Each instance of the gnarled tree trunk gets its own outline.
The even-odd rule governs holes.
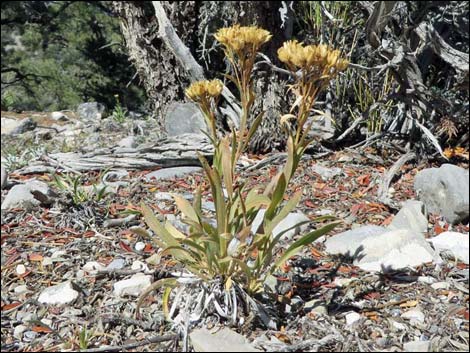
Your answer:
[[[181,40],[202,67],[207,78],[222,77],[222,73],[226,72],[227,66],[221,49],[217,48],[213,35],[218,28],[238,23],[242,25],[257,25],[272,32],[273,38],[263,51],[275,62],[277,50],[285,40],[290,38],[293,29],[291,2],[271,1],[234,1],[230,2],[214,1],[197,2],[193,1],[174,2],[164,1],[159,3],[163,5],[166,14]],[[113,8],[120,17],[122,30],[131,59],[147,92],[150,108],[162,128],[166,109],[171,102],[184,100],[184,89],[190,84],[190,77],[159,35],[157,18],[151,2],[113,1]],[[281,101],[285,95],[282,85],[271,83],[278,81],[278,77],[273,78],[274,73],[264,71],[269,67],[262,67],[263,71],[257,72],[258,83],[257,88],[259,95],[254,110],[266,110],[265,119],[253,143],[253,147],[259,150],[266,150],[277,146],[282,139],[279,121]],[[280,9],[284,10],[286,16],[281,17]]]

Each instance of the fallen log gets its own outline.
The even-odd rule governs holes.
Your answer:
[[[42,168],[45,172],[49,172],[53,167],[55,171],[79,172],[84,172],[92,170],[97,171],[111,169],[142,170],[147,169],[163,168],[185,166],[201,166],[197,154],[198,152],[210,160],[213,154],[213,148],[209,141],[203,136],[194,134],[183,134],[183,135],[167,138],[150,145],[143,145],[136,148],[127,148],[125,149],[116,147],[100,149],[90,153],[82,154],[74,152],[50,154],[42,157],[34,164],[34,169],[30,166],[19,170],[17,173],[22,174],[28,174],[32,172],[39,173]]]

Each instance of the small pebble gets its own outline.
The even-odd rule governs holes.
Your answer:
[[[20,264],[16,266],[16,271],[17,275],[22,275],[26,273],[26,267],[22,264]]]
[[[15,327],[13,333],[13,337],[14,337],[19,340],[22,340],[23,333],[28,329],[28,327],[20,324]]]
[[[115,259],[105,268],[108,270],[119,270],[125,267],[126,262],[124,259],[118,258],[116,259]]]
[[[135,245],[135,250],[139,252],[145,249],[146,244],[143,242],[137,242]]]
[[[24,293],[28,291],[28,289],[26,285],[20,285],[16,287],[15,287],[14,291],[16,294],[20,294]]]
[[[361,319],[362,317],[361,315],[355,312],[350,312],[352,313],[349,313],[345,316],[346,320],[346,324],[347,326],[351,326]]]
[[[430,341],[412,341],[404,344],[404,348],[403,346],[405,352],[428,352],[430,347]]]
[[[402,314],[401,317],[405,319],[413,320],[417,321],[421,323],[424,323],[425,319],[425,314],[424,316],[423,312],[418,309],[412,309]]]

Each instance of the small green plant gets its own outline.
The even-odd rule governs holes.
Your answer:
[[[74,205],[80,205],[86,202],[92,201],[99,202],[104,199],[107,193],[107,186],[99,187],[93,184],[92,188],[86,188],[83,184],[81,175],[75,176],[68,174],[63,175],[55,174],[53,176],[53,182],[56,188],[65,192],[70,196],[72,200]]]
[[[156,236],[152,238],[158,247],[165,249],[160,255],[169,255],[200,281],[207,283],[220,282],[228,293],[235,293],[235,287],[251,296],[264,292],[264,283],[282,264],[320,236],[332,230],[339,222],[334,221],[302,236],[277,255],[279,242],[284,233],[273,236],[273,229],[298,205],[303,191],[298,191],[285,203],[288,185],[298,166],[304,152],[312,141],[307,137],[311,124],[306,122],[318,95],[339,72],[346,69],[348,62],[340,57],[340,52],[324,45],[306,46],[296,41],[286,42],[278,52],[279,59],[286,64],[296,81],[289,89],[296,94],[297,98],[289,113],[280,118],[288,134],[288,158],[284,167],[269,185],[249,190],[241,175],[237,174],[236,165],[261,121],[262,113],[255,118],[250,128],[247,123],[255,97],[253,88],[252,71],[257,52],[272,36],[267,31],[254,27],[234,27],[219,29],[215,37],[223,45],[225,54],[232,67],[233,74],[227,76],[238,88],[242,108],[240,129],[225,137],[219,138],[215,125],[215,112],[223,86],[218,80],[194,82],[186,91],[188,97],[199,105],[210,131],[208,135],[214,146],[214,157],[212,167],[201,154],[199,158],[209,183],[216,211],[216,224],[212,226],[202,214],[202,188],[197,188],[192,205],[180,195],[173,195],[177,207],[182,213],[184,222],[190,226],[188,234],[183,234],[169,222],[161,223],[148,206],[142,203],[142,210],[146,222]],[[172,290],[181,284],[177,277],[158,281],[141,296],[137,309],[137,314],[144,297],[154,289],[162,286],[166,288],[163,300],[165,313],[171,317],[168,303]],[[252,231],[254,221],[261,209],[265,209],[262,225],[258,230]],[[150,236],[144,229],[134,229],[137,233]],[[235,305],[230,301],[233,311]]]
[[[116,94],[115,96],[116,100],[116,104],[113,111],[112,115],[115,121],[121,124],[122,124],[126,121],[127,117],[127,110],[124,108],[122,106],[120,102],[119,95]]]

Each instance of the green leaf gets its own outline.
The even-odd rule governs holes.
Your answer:
[[[163,241],[166,246],[177,246],[180,244],[173,237],[165,228],[156,217],[151,209],[146,205],[142,203],[141,206],[143,212],[144,218],[147,224],[158,237]]]
[[[247,141],[248,144],[249,142],[250,141],[257,130],[261,122],[265,112],[263,110],[255,119],[252,125],[249,130],[246,141]]]
[[[184,216],[188,218],[192,221],[197,222],[199,221],[199,217],[194,209],[188,201],[182,197],[176,194],[171,194],[172,198],[173,197],[178,208],[183,214]]]
[[[281,210],[272,220],[272,221],[266,223],[265,228],[265,233],[270,234],[273,230],[282,220],[286,218],[289,214],[298,204],[299,203],[302,196],[302,191],[298,191],[286,204]]]
[[[277,208],[282,201],[287,186],[286,181],[286,177],[282,174],[281,174],[278,181],[277,185],[273,193],[270,205],[269,206],[266,211],[265,216],[265,220],[269,221],[273,219]]]

